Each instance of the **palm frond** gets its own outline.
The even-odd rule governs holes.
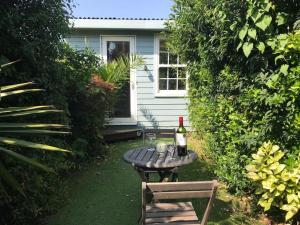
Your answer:
[[[25,89],[23,90],[18,90],[6,92],[1,92],[0,95],[1,98],[9,96],[14,95],[22,94],[32,92],[40,92],[45,90],[43,89]]]
[[[72,132],[61,131],[49,130],[33,129],[25,129],[23,130],[0,130],[0,133],[11,133],[28,134],[38,134],[42,135],[47,134],[69,134]]]
[[[68,126],[60,124],[48,124],[32,123],[0,123],[0,128],[68,128]]]
[[[71,152],[68,150],[64,149],[48,145],[36,143],[28,141],[26,141],[18,139],[4,137],[0,137],[0,142],[5,143],[3,144],[18,146],[30,148],[35,149],[50,151],[68,152]]]
[[[37,161],[22,155],[18,153],[7,149],[2,147],[0,147],[0,152],[2,152],[21,161],[25,162],[25,163],[38,168],[43,170],[47,172],[51,172],[54,173],[54,170],[38,162]]]
[[[13,85],[1,86],[1,91],[5,91],[17,89],[18,88],[27,86],[32,85],[35,83],[33,82],[27,82],[23,83],[15,84]]]
[[[35,106],[19,107],[14,107],[0,108],[0,114],[6,113],[10,113],[17,112],[33,110],[40,109],[52,109],[55,107],[51,105],[42,105],[40,106]]]
[[[15,190],[22,194],[24,197],[25,195],[21,186],[19,183],[14,177],[5,167],[1,162],[0,160],[0,177]]]
[[[3,115],[0,115],[0,117],[12,117],[21,116],[32,115],[36,114],[53,113],[60,113],[64,112],[61,110],[51,109],[47,109],[45,110],[33,110],[24,112],[12,113],[7,114]]]

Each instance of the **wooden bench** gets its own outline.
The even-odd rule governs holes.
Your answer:
[[[211,181],[187,182],[152,183],[142,182],[142,213],[140,222],[144,225],[206,225],[208,220],[209,214],[214,200],[217,187],[217,180]],[[193,198],[205,198],[209,199],[207,206],[202,219],[200,223],[195,211],[191,202],[186,202],[156,203],[160,200],[177,199],[191,199]],[[151,194],[155,203],[147,203],[146,200],[149,193]]]

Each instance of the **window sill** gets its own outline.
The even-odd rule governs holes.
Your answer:
[[[155,93],[155,97],[158,98],[162,97],[175,98],[183,98],[188,96],[187,93],[187,91],[177,91],[171,92],[165,91],[167,92],[159,92]]]

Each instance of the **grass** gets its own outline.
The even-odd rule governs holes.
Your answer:
[[[48,225],[115,225],[119,224],[124,225],[136,225],[140,214],[141,202],[141,182],[138,175],[131,166],[123,161],[122,156],[129,149],[135,148],[141,145],[141,141],[130,141],[109,145],[111,154],[106,160],[93,164],[86,170],[68,179],[66,185],[69,194],[69,198],[65,205],[54,215],[47,218],[45,222]],[[208,224],[229,225],[235,224],[242,225],[259,225],[260,223],[247,215],[249,208],[248,204],[241,200],[228,194],[225,187],[221,185]],[[212,179],[213,175],[209,173],[208,166],[205,161],[201,159],[201,149],[197,148],[197,143],[193,139],[190,143],[190,147],[196,151],[200,156],[198,160],[191,164],[180,168],[180,181],[186,181],[203,180]],[[203,209],[203,202],[195,200],[194,204],[200,219]]]

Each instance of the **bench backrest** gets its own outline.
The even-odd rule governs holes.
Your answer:
[[[215,195],[218,183],[215,179],[211,181],[207,181],[187,182],[178,182],[156,183],[145,183],[144,181],[142,185],[143,189],[143,199],[144,199],[142,203],[145,204],[145,198],[146,192],[151,192],[154,200],[173,199],[180,199],[203,198],[208,198],[209,200],[204,214],[201,223],[201,225],[207,224],[208,217],[210,212]]]

